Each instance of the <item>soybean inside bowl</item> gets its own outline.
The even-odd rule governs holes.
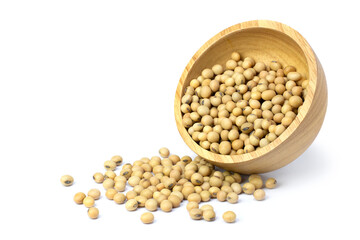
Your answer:
[[[314,140],[320,130],[325,116],[327,105],[327,89],[325,76],[321,65],[316,55],[308,43],[298,32],[286,25],[277,22],[265,20],[255,20],[234,25],[222,31],[213,37],[200,48],[190,60],[182,74],[177,87],[174,105],[175,117],[178,130],[186,144],[197,154],[215,165],[228,170],[245,174],[269,172],[284,166],[294,160],[304,152]],[[280,62],[282,66],[293,65],[302,76],[309,80],[306,97],[301,109],[292,123],[277,139],[266,146],[253,152],[239,155],[223,155],[211,152],[203,148],[193,140],[182,123],[182,114],[180,109],[182,97],[191,80],[198,77],[203,69],[210,68],[216,64],[224,64],[234,50],[239,52],[243,58],[251,57],[256,61],[268,63],[274,60]]]

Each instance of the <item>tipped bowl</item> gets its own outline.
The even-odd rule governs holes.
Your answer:
[[[316,55],[306,40],[296,31],[287,25],[277,22],[265,20],[255,20],[234,25],[218,33],[203,45],[192,57],[182,73],[176,91],[174,106],[175,116],[177,127],[181,136],[187,145],[197,154],[217,166],[232,171],[245,174],[269,172],[285,166],[300,156],[312,143],[320,130],[325,116],[327,105],[327,88],[325,75],[321,65]],[[257,61],[268,63],[273,60],[280,62],[282,66],[293,65],[309,82],[305,99],[302,107],[297,116],[291,124],[277,139],[266,146],[253,152],[240,155],[222,155],[211,152],[203,148],[193,140],[182,123],[182,114],[180,109],[182,97],[191,80],[198,77],[203,69],[211,67],[215,64],[224,64],[234,50],[241,54],[242,58],[251,57]]]

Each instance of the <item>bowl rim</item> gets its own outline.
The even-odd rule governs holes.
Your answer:
[[[174,110],[176,123],[179,133],[187,145],[198,155],[210,161],[233,164],[247,162],[267,154],[276,149],[276,147],[288,139],[301,123],[306,116],[311,106],[314,96],[317,83],[316,79],[317,75],[317,63],[315,54],[311,47],[302,35],[291,27],[282,23],[270,20],[252,20],[233,25],[221,31],[204,43],[192,57],[186,66],[181,76],[177,86],[174,104]],[[280,32],[291,38],[298,46],[302,51],[305,57],[307,65],[309,83],[307,89],[307,95],[301,108],[293,122],[289,125],[283,133],[272,142],[264,147],[252,152],[239,155],[225,155],[214,153],[203,148],[196,142],[191,137],[182,123],[182,114],[180,108],[183,89],[184,89],[183,84],[190,70],[200,56],[206,52],[206,50],[219,40],[229,35],[239,31],[243,31],[252,28],[264,28]]]

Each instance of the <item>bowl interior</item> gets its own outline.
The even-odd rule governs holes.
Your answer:
[[[217,35],[204,44],[189,62],[180,80],[177,93],[180,93],[175,103],[175,112],[177,124],[180,134],[191,149],[199,155],[207,159],[216,165],[217,162],[226,163],[234,163],[252,160],[274,149],[279,144],[287,138],[280,136],[273,142],[257,151],[240,155],[221,155],[206,150],[199,146],[191,137],[183,125],[181,119],[180,102],[187,86],[189,86],[191,80],[198,77],[204,68],[210,68],[216,64],[220,64],[224,66],[233,51],[238,51],[241,55],[241,59],[248,57],[252,57],[257,61],[261,61],[268,65],[271,61],[275,60],[281,63],[283,67],[288,65],[292,65],[296,67],[297,71],[301,73],[305,79],[309,79],[313,88],[315,86],[314,82],[313,73],[309,74],[308,59],[300,45],[288,35],[278,30],[262,27],[251,27],[233,30],[230,27]],[[311,101],[306,99],[311,98],[309,93],[304,102],[304,107],[301,111],[302,115],[300,121],[305,116]],[[295,120],[286,130],[282,135],[288,136],[296,129]],[[306,41],[304,39],[304,44],[308,46]],[[298,39],[303,39],[299,34]]]
[[[183,84],[182,95],[188,85],[189,86],[191,80],[198,77],[203,69],[211,67],[216,64],[221,64],[224,66],[233,51],[237,51],[241,54],[241,58],[250,57],[254,58],[257,61],[261,61],[268,65],[273,59],[281,63],[283,67],[290,65],[295,66],[300,73],[306,78],[308,78],[308,66],[306,58],[300,46],[291,38],[287,35],[279,31],[271,29],[258,27],[254,27],[233,32],[224,36],[207,48],[196,60],[189,71]]]

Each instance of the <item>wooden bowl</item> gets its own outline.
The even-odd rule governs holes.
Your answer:
[[[177,127],[185,143],[197,154],[215,165],[228,170],[245,174],[269,172],[285,166],[301,155],[311,144],[319,132],[325,116],[327,105],[327,89],[325,76],[321,65],[313,50],[304,38],[296,31],[288,26],[278,22],[263,20],[255,20],[234,25],[222,31],[213,37],[202,46],[190,60],[180,78],[176,92],[174,106],[175,116]],[[302,75],[309,80],[308,92],[303,105],[297,116],[290,126],[276,140],[264,147],[253,152],[240,155],[220,155],[204,149],[193,140],[182,123],[182,114],[180,108],[182,95],[191,80],[199,76],[204,68],[210,68],[215,64],[219,63],[224,66],[225,61],[229,59],[232,51],[237,51],[241,54],[241,58],[251,57],[258,61],[268,63],[273,60],[278,60],[283,66],[294,65]]]

